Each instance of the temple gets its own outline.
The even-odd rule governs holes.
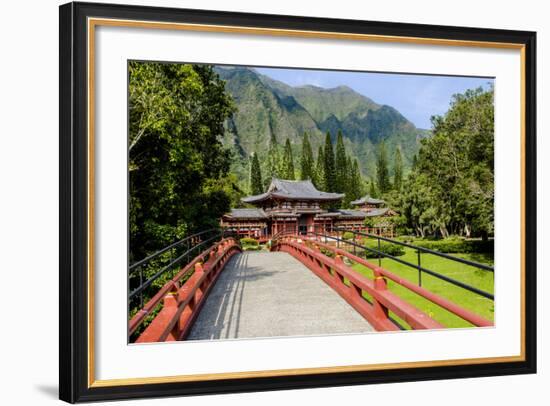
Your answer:
[[[233,231],[242,236],[258,238],[265,238],[283,231],[296,231],[301,234],[309,232],[319,232],[330,233],[335,228],[343,228],[368,232],[374,230],[365,225],[365,218],[391,214],[388,208],[375,207],[384,214],[380,214],[375,210],[366,210],[359,204],[359,210],[329,209],[329,207],[340,204],[344,194],[319,191],[310,180],[296,181],[273,178],[267,191],[263,194],[245,197],[242,202],[256,207],[252,208],[237,208],[233,209],[222,217],[221,222],[222,227]],[[384,201],[377,201],[382,205],[384,205]],[[364,199],[358,199],[357,203]]]
[[[352,201],[351,204],[352,206],[356,206],[359,210],[367,212],[371,211],[375,209],[383,208],[386,204],[384,200],[378,199],[373,198],[367,195],[359,199]]]

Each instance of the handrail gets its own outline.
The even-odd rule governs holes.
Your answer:
[[[152,283],[166,272],[172,268],[184,258],[192,252],[201,247],[213,241],[218,239],[220,235],[218,234],[206,240],[202,241],[186,251],[160,270],[158,271],[151,277],[141,284],[129,294],[129,300],[133,299],[134,297],[152,284]]]
[[[494,295],[488,292],[486,292],[473,286],[464,283],[455,279],[431,270],[417,264],[416,265],[410,262],[401,259],[395,256],[383,252],[370,247],[364,246],[347,240],[339,239],[341,241],[347,244],[373,252],[379,255],[382,255],[388,258],[407,266],[414,268],[414,269],[428,274],[437,278],[445,281],[469,291],[484,297],[488,299],[494,300]],[[454,260],[454,257],[450,257],[449,260]],[[328,238],[337,238],[328,236]]]
[[[128,316],[137,309],[138,313],[145,308],[144,301],[151,297],[155,297],[156,292],[149,292],[155,281],[164,276],[173,277],[177,271],[176,267],[184,266],[189,263],[192,258],[197,259],[197,253],[217,241],[234,234],[222,229],[211,228],[188,236],[165,247],[129,266]],[[160,269],[156,269],[154,274],[144,280],[144,269],[153,261],[160,258],[161,254],[165,254],[170,251],[169,263],[165,264],[159,264]],[[175,260],[172,256],[176,256]],[[135,301],[139,298],[139,302]]]
[[[305,235],[313,235],[334,240],[340,242],[365,250],[375,253],[380,256],[385,257],[412,268],[419,272],[419,285],[421,285],[421,273],[423,272],[452,284],[466,290],[491,300],[494,300],[494,295],[490,293],[447,276],[426,268],[420,264],[420,253],[418,264],[414,264],[377,249],[362,245],[354,241],[346,240],[342,238],[320,233],[308,231]],[[447,259],[482,269],[494,272],[492,267],[459,258],[409,244],[403,243],[393,240],[375,235],[340,228],[332,230],[350,232],[369,237],[379,238],[389,242],[404,245],[410,248],[439,256]],[[296,234],[290,230],[280,232],[280,236]]]
[[[135,269],[141,265],[155,258],[171,249],[175,248],[193,239],[201,236],[212,231],[216,231],[220,232],[220,230],[214,228],[210,228],[212,229],[205,230],[186,237],[159,250],[143,259],[136,262],[129,266],[130,273]]]
[[[139,336],[136,341],[137,343],[181,340],[186,338],[209,292],[219,276],[228,260],[236,253],[241,250],[240,246],[233,237],[221,241],[198,256],[187,266],[178,273],[178,275],[191,274],[190,278],[181,286],[174,279],[165,285],[155,297],[156,304],[150,304],[155,307],[163,300],[163,307],[148,326]],[[134,316],[131,322],[130,335],[143,320],[146,314],[145,308],[143,314]],[[206,259],[204,263],[200,261]]]
[[[185,277],[193,273],[195,269],[195,265],[205,261],[213,250],[217,249],[217,245],[213,245],[195,257],[186,265],[170,280],[162,287],[159,290],[152,298],[145,303],[131,319],[129,323],[129,333],[130,335],[134,333],[144,320],[146,316],[152,312],[159,304],[166,294],[172,291],[177,290],[180,286],[180,281]],[[218,244],[222,244],[231,239],[223,239]]]
[[[337,255],[344,256],[355,262],[365,266],[374,272],[377,272],[398,284],[421,296],[435,304],[445,309],[471,323],[477,326],[490,326],[494,324],[471,311],[462,308],[456,304],[431,292],[424,288],[416,285],[406,279],[400,277],[385,268],[378,267],[370,262],[351,253],[345,250],[333,247],[327,244],[315,240],[307,239],[318,245],[333,252]]]

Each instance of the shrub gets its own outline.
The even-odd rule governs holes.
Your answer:
[[[443,253],[491,253],[494,249],[494,241],[492,240],[485,241],[479,240],[467,240],[457,237],[448,237],[450,238],[439,240],[418,240],[413,243],[414,245]]]
[[[354,234],[353,233],[348,231],[349,232],[344,232],[342,236],[342,239],[347,240],[352,240],[354,238]]]
[[[405,251],[403,247],[399,245],[386,242],[380,242],[380,249],[378,246],[378,241],[375,239],[370,239],[364,245],[369,248],[373,249],[392,256],[401,256],[405,254]],[[384,255],[380,255],[379,253],[370,251],[369,250],[365,250],[359,255],[365,258],[375,258],[384,257]]]
[[[241,248],[246,251],[254,251],[261,250],[262,248],[261,246],[257,245],[256,246],[252,245],[245,245]]]
[[[248,237],[243,237],[245,238],[241,238],[240,243],[241,241],[241,245],[245,246],[244,245],[257,247],[259,244],[258,240]]]

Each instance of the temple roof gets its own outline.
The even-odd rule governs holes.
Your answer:
[[[368,195],[366,195],[361,198],[357,200],[352,201],[351,204],[354,205],[373,204],[384,204],[385,202],[384,200],[378,199],[373,198]]]
[[[359,210],[355,210],[341,209],[335,211],[331,211],[324,213],[317,214],[317,218],[328,218],[328,217],[340,219],[351,218],[361,218],[382,216],[386,214],[392,215],[396,213],[387,208],[376,208],[367,212]]]
[[[365,211],[366,217],[371,217],[382,216],[387,214],[390,215],[394,215],[395,213],[394,211],[389,208],[374,208],[366,212]]]
[[[310,180],[296,181],[273,178],[267,192],[259,195],[249,196],[242,199],[243,202],[248,203],[254,203],[263,201],[271,198],[275,198],[291,200],[308,200],[331,201],[339,200],[343,198],[345,194],[334,193],[330,193],[317,190]]]
[[[232,208],[230,213],[225,214],[224,217],[235,219],[266,219],[268,218],[266,214],[263,209],[251,208]]]
[[[369,214],[363,211],[357,210],[339,210],[340,214],[341,212],[341,217],[346,218],[344,217],[357,218],[364,218],[369,216]]]

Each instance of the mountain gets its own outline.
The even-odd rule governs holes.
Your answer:
[[[379,104],[346,86],[327,89],[310,85],[293,87],[263,75],[252,69],[240,67],[216,67],[215,70],[226,83],[226,89],[235,101],[236,111],[226,125],[226,134],[225,141],[234,151],[236,157],[233,170],[243,181],[247,176],[247,157],[253,153],[258,153],[260,157],[267,151],[272,134],[282,146],[288,137],[293,147],[294,156],[298,157],[301,150],[301,141],[305,131],[309,134],[315,156],[319,145],[324,142],[324,134],[329,131],[335,141],[338,130],[342,131],[347,152],[358,159],[363,176],[375,177],[375,158],[377,146],[384,139],[390,159],[396,147],[401,148],[405,169],[409,168],[413,157],[418,151],[420,138],[427,136],[427,131],[418,129],[393,107]]]

